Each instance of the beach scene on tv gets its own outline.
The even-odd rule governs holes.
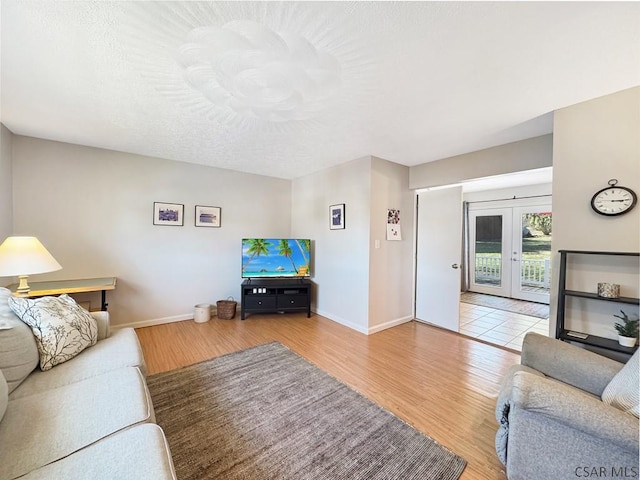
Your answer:
[[[242,239],[242,276],[250,278],[269,277],[305,277],[310,275],[310,239],[260,239]]]

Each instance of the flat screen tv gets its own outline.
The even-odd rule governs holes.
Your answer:
[[[310,276],[310,269],[311,259],[309,239],[252,238],[244,238],[242,242],[242,278],[267,278],[296,277],[301,278]]]

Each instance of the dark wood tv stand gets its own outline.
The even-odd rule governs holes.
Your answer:
[[[241,289],[241,320],[245,319],[246,313],[264,313],[275,312],[306,311],[309,319],[311,312],[311,281],[303,278],[274,279],[248,279],[242,282]]]

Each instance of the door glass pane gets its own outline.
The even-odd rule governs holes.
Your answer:
[[[522,231],[521,256],[520,287],[522,291],[548,294],[550,289],[550,278],[552,226],[552,212],[541,212],[537,213],[524,213],[521,219]]]
[[[503,220],[502,215],[492,215],[490,216],[477,216],[475,228],[475,275],[474,279],[476,284],[485,285],[498,286],[502,286],[502,274],[501,270],[502,260],[502,224]]]

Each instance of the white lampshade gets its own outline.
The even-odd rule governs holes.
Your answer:
[[[62,267],[47,250],[36,237],[16,236],[6,238],[4,242],[0,245],[0,276],[20,276],[20,284],[16,292],[24,294],[29,292],[29,288],[26,280],[27,275],[43,273],[60,270]]]

